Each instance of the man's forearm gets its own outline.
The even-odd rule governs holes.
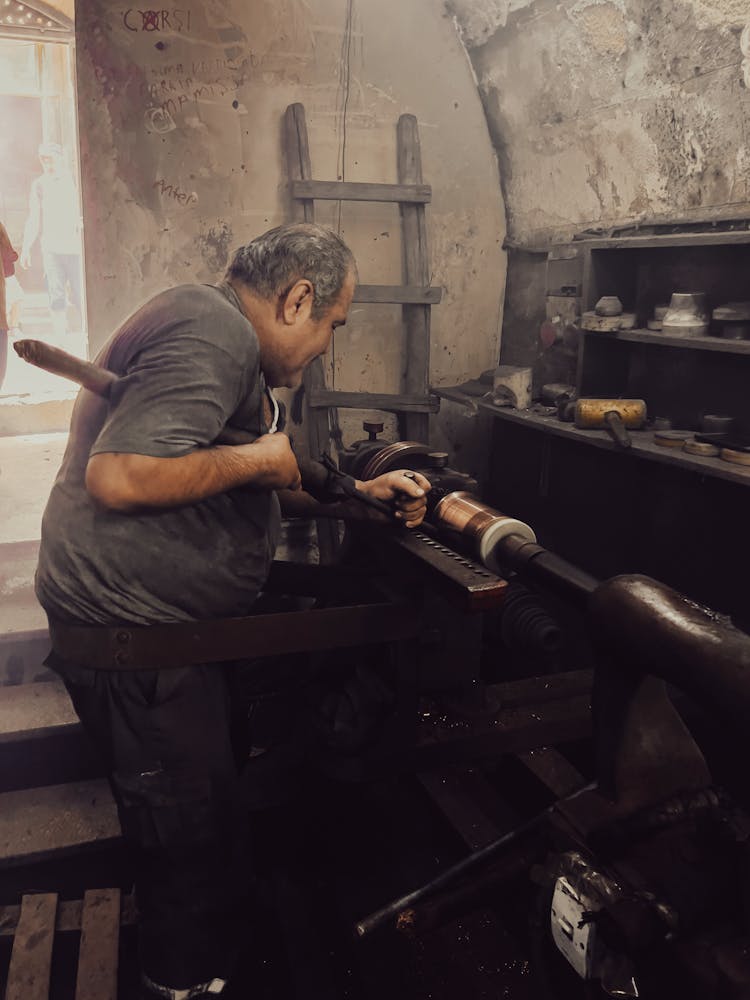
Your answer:
[[[187,505],[238,487],[252,485],[260,489],[273,489],[290,482],[290,476],[280,465],[280,457],[272,450],[256,443],[234,447],[222,445],[200,449],[178,458],[157,458],[142,455],[105,453],[94,455],[89,461],[86,473],[86,486],[91,495],[106,507],[123,512],[131,512],[144,508],[164,508]]]

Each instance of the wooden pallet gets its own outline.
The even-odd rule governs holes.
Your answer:
[[[80,941],[75,988],[75,1000],[116,1000],[117,992],[119,940],[121,926],[133,924],[136,918],[135,904],[132,895],[122,897],[118,888],[89,889],[82,900],[60,902],[55,893],[42,893],[23,896],[21,905],[0,907],[0,937],[13,936],[13,943],[5,995],[5,1000],[48,1000],[50,988],[50,979],[56,935],[67,932],[80,933]]]

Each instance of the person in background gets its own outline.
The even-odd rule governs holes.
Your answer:
[[[30,192],[28,217],[25,225],[20,263],[25,269],[31,267],[31,254],[36,241],[40,240],[54,334],[61,337],[67,333],[67,307],[68,295],[80,318],[81,314],[81,274],[80,223],[77,192],[73,178],[64,160],[62,147],[55,143],[42,143],[38,150],[43,173],[33,181]]]
[[[4,380],[7,367],[7,355],[9,324],[9,315],[10,308],[7,298],[6,286],[8,281],[13,280],[15,265],[18,255],[14,249],[4,226],[0,222],[0,259],[2,263],[0,270],[0,388]]]

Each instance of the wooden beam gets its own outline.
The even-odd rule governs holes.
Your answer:
[[[442,288],[438,287],[397,286],[381,285],[358,285],[355,290],[353,301],[357,303],[388,304],[415,304],[428,305],[439,304],[442,298]]]
[[[410,394],[426,394],[429,386],[430,358],[430,308],[426,305],[404,305],[403,312],[406,336],[406,353],[402,391]],[[407,286],[430,286],[425,213],[424,204],[401,204],[400,209],[402,219],[404,274],[404,281]],[[421,184],[423,180],[417,118],[412,115],[402,115],[399,119],[397,130],[398,179],[401,184]],[[399,431],[404,439],[427,442],[429,435],[429,416],[424,413],[406,414],[400,422]]]
[[[296,103],[287,107],[284,118],[284,141],[288,172],[291,183],[311,181],[312,175],[311,160],[304,105]],[[313,410],[306,415],[307,435],[310,454],[316,457],[328,452],[331,442],[329,413]],[[338,522],[333,519],[318,518],[315,523],[318,542],[320,563],[329,564],[335,560],[340,543]],[[314,388],[326,389],[325,372],[322,359],[317,357],[307,366],[303,375],[303,383],[307,399]],[[298,215],[301,210],[304,221],[314,222],[314,200],[310,199],[294,199]]]
[[[20,917],[14,938],[5,996],[5,1000],[48,1000],[58,894],[36,894],[23,896]]]
[[[472,792],[478,787],[484,792],[491,802],[492,793],[497,798],[497,793],[483,776],[476,772],[469,774],[464,771],[445,770],[422,773],[417,776],[420,782],[454,829],[464,841],[471,851],[478,851],[498,838],[503,832],[487,813]]]
[[[500,710],[486,727],[476,728],[468,733],[437,724],[421,726],[413,758],[408,764],[420,770],[478,763],[483,760],[491,760],[508,753],[516,754],[536,748],[590,737],[592,722],[589,696],[579,696],[537,705]]]
[[[312,199],[342,201],[357,201],[393,203],[429,203],[431,199],[431,186],[424,184],[387,184],[334,181],[293,180],[290,185],[293,198],[307,200]]]
[[[284,141],[288,172],[292,184],[298,181],[310,180],[312,172],[304,105],[296,103],[287,107],[284,117]],[[297,208],[305,222],[314,222],[314,207],[312,199],[301,200]]]
[[[587,783],[585,778],[557,749],[550,747],[544,747],[519,753],[517,757],[537,779],[542,782],[557,800],[571,795],[583,787]]]
[[[439,398],[433,395],[419,396],[396,394],[383,394],[335,391],[314,388],[309,392],[308,405],[313,409],[335,407],[354,409],[373,409],[387,412],[428,413],[438,412],[440,404]]]
[[[75,995],[75,1000],[117,1000],[117,983],[120,917],[120,890],[116,888],[87,890],[84,896],[79,956]]]
[[[82,926],[83,906],[83,900],[65,900],[59,901],[56,913],[55,926],[56,933],[80,932]],[[22,907],[17,904],[0,906],[0,937],[11,937],[15,935],[19,923]],[[120,926],[130,926],[136,924],[138,915],[134,895],[129,893],[121,899],[120,920]]]

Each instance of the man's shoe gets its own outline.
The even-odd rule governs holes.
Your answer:
[[[195,985],[186,989],[175,989],[155,982],[143,973],[142,978],[142,1000],[156,1000],[160,998],[164,1000],[217,1000],[222,994],[227,984],[226,980],[219,978],[215,978],[207,982]]]

